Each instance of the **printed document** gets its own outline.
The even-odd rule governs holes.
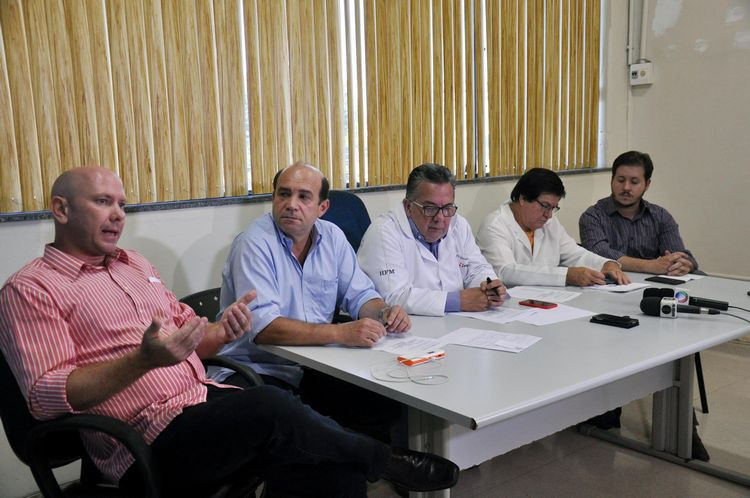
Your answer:
[[[510,322],[518,320],[525,316],[533,313],[533,310],[520,309],[504,307],[501,307],[479,312],[462,312],[450,313],[453,315],[463,316],[487,321],[500,324],[506,324]]]
[[[521,318],[519,321],[537,326],[548,325],[560,322],[585,317],[592,316],[597,313],[586,310],[565,305],[560,305],[551,309],[538,309],[531,315]]]
[[[519,299],[533,299],[556,303],[562,303],[573,299],[581,294],[580,292],[569,291],[560,289],[553,289],[531,286],[518,286],[507,290],[511,297]]]
[[[594,285],[587,288],[591,289],[612,292],[628,292],[640,289],[651,285],[647,283],[631,283],[623,285],[616,284]]]

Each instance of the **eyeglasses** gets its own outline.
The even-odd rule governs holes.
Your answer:
[[[537,199],[534,199],[534,202],[538,203],[541,207],[544,213],[551,214],[557,213],[560,209],[560,207],[558,206],[553,206],[542,202]]]
[[[439,211],[442,211],[443,216],[447,217],[451,217],[455,215],[459,207],[452,203],[441,206],[429,205],[423,205],[415,201],[408,201],[412,204],[414,204],[420,207],[424,215],[429,218],[436,216]]]

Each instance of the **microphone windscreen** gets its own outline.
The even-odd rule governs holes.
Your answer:
[[[642,299],[640,303],[640,308],[642,312],[648,315],[653,316],[660,316],[661,297],[653,296],[649,296]]]
[[[674,290],[670,288],[649,288],[644,289],[643,294],[643,298],[650,297],[674,297]]]
[[[660,289],[650,287],[643,290],[643,298],[654,297],[660,296]]]

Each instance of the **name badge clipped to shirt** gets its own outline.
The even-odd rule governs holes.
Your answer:
[[[149,282],[152,283],[161,283],[161,280],[153,276],[149,276],[148,279]]]

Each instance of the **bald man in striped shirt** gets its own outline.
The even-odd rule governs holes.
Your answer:
[[[244,335],[252,325],[248,303],[256,297],[252,290],[227,307],[218,323],[209,323],[183,304],[163,284],[157,271],[141,254],[116,247],[125,225],[125,193],[120,179],[108,169],[87,166],[63,172],[52,187],[51,209],[55,224],[55,241],[45,247],[44,254],[11,276],[0,291],[0,346],[34,417],[43,421],[68,413],[86,412],[112,416],[128,423],[144,436],[160,469],[163,491],[170,496],[201,496],[241,469],[265,477],[271,492],[297,496],[366,496],[366,481],[383,477],[414,491],[453,486],[457,478],[457,467],[447,460],[417,452],[396,452],[371,438],[344,430],[336,423],[314,411],[285,391],[268,385],[242,390],[209,381],[199,358],[217,353],[220,347]],[[87,432],[82,436],[90,457],[106,477],[138,495],[139,476],[129,453],[122,445],[103,435]]]

